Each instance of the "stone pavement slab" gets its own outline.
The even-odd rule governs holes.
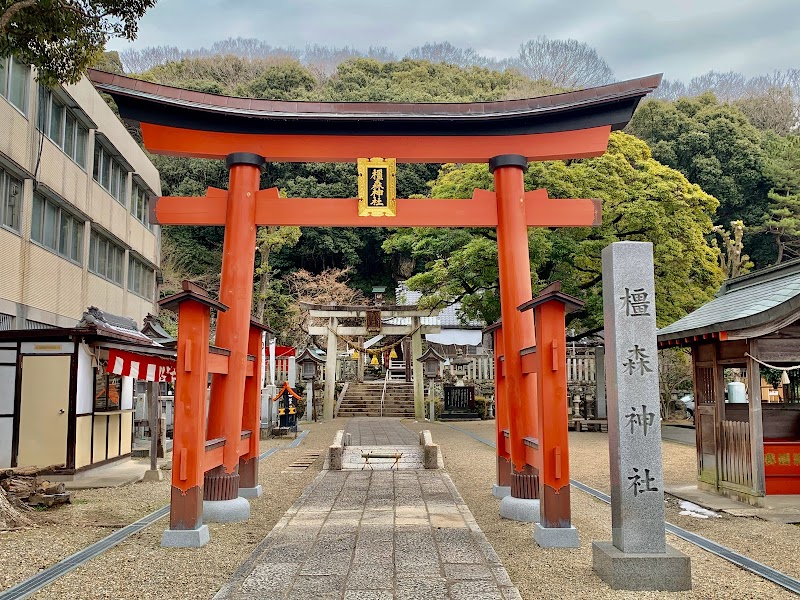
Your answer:
[[[344,449],[342,460],[342,469],[366,470],[419,469],[424,469],[424,449],[421,445],[410,446],[349,446]]]
[[[350,434],[350,440],[349,445],[356,446],[388,446],[419,445],[419,435],[403,426],[400,418],[351,418],[346,429],[346,434]]]
[[[216,600],[272,599],[403,600],[449,600],[522,598],[449,477],[443,470],[344,471],[322,471],[216,597]]]

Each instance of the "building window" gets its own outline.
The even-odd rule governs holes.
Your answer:
[[[84,221],[68,212],[55,203],[39,194],[34,194],[31,228],[31,239],[36,242],[52,250],[65,258],[82,265]]]
[[[153,295],[154,271],[147,266],[142,262],[130,255],[128,269],[128,290],[138,295],[148,299],[152,299]]]
[[[86,168],[88,134],[88,128],[83,126],[70,109],[66,108],[50,91],[40,85],[39,87],[37,127],[44,133],[74,161],[82,168]]]
[[[130,211],[136,219],[143,223],[146,227],[151,228],[149,221],[149,192],[138,185],[134,184],[131,199]]]
[[[121,165],[119,161],[113,157],[109,151],[99,143],[95,142],[94,165],[93,175],[95,180],[119,202],[125,207],[126,201],[127,175],[127,169]]]
[[[29,89],[30,67],[18,61],[12,57],[0,58],[0,94],[24,114],[28,115],[28,101]]]
[[[20,228],[20,208],[22,203],[23,191],[23,182],[4,171],[0,170],[0,223],[4,226],[19,232]]]
[[[97,412],[119,410],[121,405],[120,401],[122,393],[122,376],[110,374],[105,371],[106,367],[106,361],[101,361],[95,372],[94,401],[94,411]]]
[[[124,258],[124,250],[119,246],[106,237],[92,230],[90,237],[89,271],[122,286],[123,280]]]

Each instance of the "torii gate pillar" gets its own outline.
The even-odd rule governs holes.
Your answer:
[[[515,520],[532,522],[538,520],[538,466],[530,465],[526,458],[525,438],[537,438],[536,375],[523,372],[522,351],[535,346],[536,342],[533,320],[522,315],[515,307],[532,299],[532,291],[523,175],[528,160],[522,155],[508,154],[493,157],[489,163],[490,170],[494,175],[497,206],[497,242],[505,375],[511,459],[511,495],[501,500],[500,515]]]
[[[248,500],[239,497],[239,439],[241,434],[247,365],[253,286],[253,266],[255,258],[256,237],[255,212],[261,172],[266,160],[262,156],[251,153],[232,153],[225,158],[230,174],[225,221],[225,230],[219,301],[230,307],[229,311],[218,315],[215,344],[230,350],[228,373],[213,375],[212,380],[207,439],[224,438],[223,464],[206,473],[204,484],[204,521],[246,521],[250,512]]]

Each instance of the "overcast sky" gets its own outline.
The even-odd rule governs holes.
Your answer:
[[[141,20],[139,38],[131,46],[172,45],[187,49],[207,46],[226,37],[256,37],[274,46],[303,47],[307,44],[354,47],[385,46],[400,56],[412,48],[427,42],[448,41],[458,47],[471,47],[484,55],[500,58],[516,56],[520,43],[541,35],[557,39],[573,38],[595,47],[620,80],[660,72],[668,78],[686,80],[710,70],[740,72],[750,76],[788,68],[800,68],[800,0],[504,0],[369,0],[161,0]],[[132,44],[114,39],[109,49],[123,50]]]

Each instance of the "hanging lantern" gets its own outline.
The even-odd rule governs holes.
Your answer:
[[[390,352],[389,357],[391,359],[396,359],[398,356],[396,352],[394,347],[392,347]]]
[[[359,352],[356,348],[353,353],[351,358],[354,360],[359,360],[360,356]]]
[[[790,384],[790,381],[787,370],[783,370],[781,377],[781,383],[782,385],[786,385]]]
[[[377,355],[373,354],[370,363],[373,366],[377,366],[379,365],[379,361],[378,360]]]

